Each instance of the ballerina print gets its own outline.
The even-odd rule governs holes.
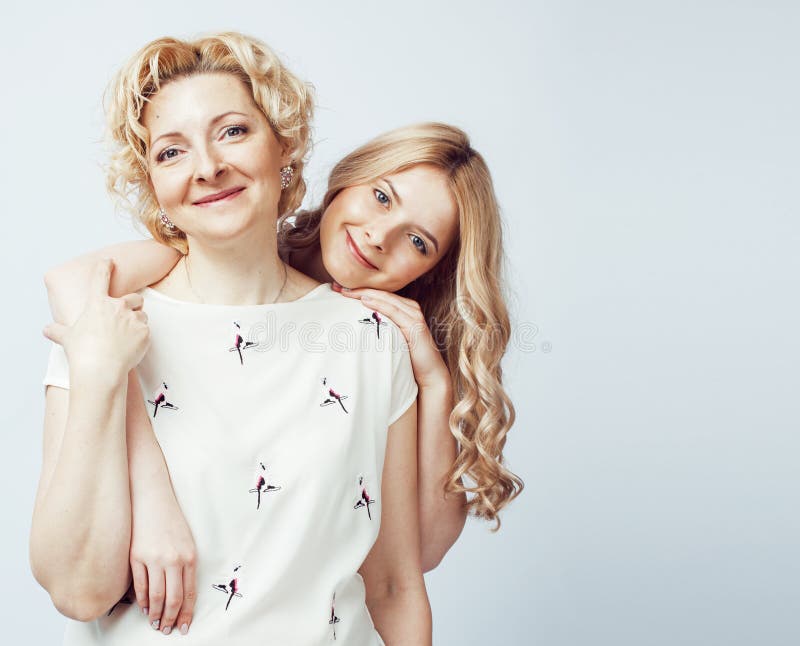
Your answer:
[[[369,520],[371,520],[370,506],[376,502],[369,494],[365,483],[365,479],[363,475],[359,475],[357,480],[358,482],[358,489],[359,491],[356,504],[354,506],[355,511],[360,508],[365,507],[367,511]]]
[[[332,626],[333,630],[333,639],[336,640],[336,624],[340,622],[340,618],[335,614],[335,593],[334,591],[331,607],[331,617],[328,623]]]
[[[380,338],[380,330],[381,326],[385,326],[386,324],[382,319],[381,315],[377,312],[373,311],[370,317],[365,318],[359,320],[360,323],[370,325],[375,325],[378,340]]]
[[[234,343],[233,347],[229,348],[229,352],[237,352],[240,360],[240,364],[243,365],[243,351],[247,350],[258,345],[256,342],[249,341],[245,341],[241,335],[241,325],[236,321],[233,322],[234,328]]]
[[[348,399],[349,396],[338,393],[328,385],[327,378],[323,377],[322,379],[322,383],[327,389],[326,397],[320,405],[320,407],[329,406],[338,403],[344,412],[349,413],[343,404],[343,400]]]
[[[147,401],[154,406],[153,413],[153,418],[155,418],[159,409],[174,410],[178,410],[178,407],[167,400],[167,393],[168,387],[166,383],[162,382],[160,387],[155,392],[152,399],[148,399]]]
[[[249,490],[249,493],[257,493],[257,511],[260,507],[261,497],[262,493],[269,493],[280,490],[281,486],[269,484],[268,485],[265,477],[266,468],[262,461],[259,463],[260,467],[264,474],[260,473],[259,472],[255,488]]]
[[[228,584],[215,584],[211,586],[216,590],[224,592],[229,595],[228,600],[224,609],[227,611],[234,596],[240,598],[243,596],[239,591],[239,582],[235,575],[236,573],[242,566],[238,565],[233,569],[234,576]]]

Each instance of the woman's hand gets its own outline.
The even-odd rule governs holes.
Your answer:
[[[96,378],[99,373],[110,379],[122,379],[141,361],[149,346],[149,331],[146,314],[142,310],[143,300],[140,294],[128,294],[120,298],[111,298],[108,293],[113,264],[109,259],[103,259],[94,268],[86,306],[74,325],[68,327],[57,322],[45,326],[44,333],[47,338],[63,346],[69,360],[71,374]]]
[[[396,324],[403,334],[408,345],[415,380],[420,389],[449,382],[450,378],[449,373],[426,322],[419,304],[415,301],[390,292],[367,288],[346,289],[333,282],[333,289],[345,296],[362,300],[364,306],[388,317]]]
[[[172,488],[168,486],[162,491],[158,485],[140,483],[136,488],[133,510],[133,522],[131,544],[131,566],[134,588],[137,602],[153,628],[169,635],[174,627],[185,635],[191,625],[196,597],[196,548],[190,529],[174,496]]]

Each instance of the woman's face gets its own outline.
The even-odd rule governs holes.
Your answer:
[[[340,192],[323,214],[320,230],[320,240],[323,264],[333,280],[348,288],[366,287],[395,292],[433,268],[445,254],[457,235],[458,223],[457,207],[445,174],[433,165],[420,164],[403,171],[387,175],[367,184],[348,187]]]
[[[235,76],[222,73],[196,75],[171,81],[159,90],[145,107],[142,121],[149,134],[147,155],[150,179],[158,203],[175,225],[190,237],[210,243],[231,240],[259,233],[274,225],[281,188],[279,169],[288,162],[277,139],[262,112],[254,102],[248,88]]]

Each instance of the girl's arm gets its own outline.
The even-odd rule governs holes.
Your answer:
[[[49,593],[58,611],[82,622],[95,619],[110,608],[126,591],[130,583],[128,558],[131,530],[131,514],[125,430],[127,373],[140,361],[148,346],[149,336],[145,315],[141,311],[141,297],[133,294],[117,300],[106,296],[112,266],[105,262],[97,264],[85,310],[74,325],[69,328],[56,324],[47,327],[46,334],[64,347],[69,360],[70,390],[49,386],[46,393],[45,421],[42,470],[36,496],[30,538],[30,561],[34,576]]]
[[[421,568],[417,511],[416,444],[416,403],[412,406],[389,428],[381,490],[381,527],[376,541],[359,571],[364,579],[367,605],[377,631],[388,646],[430,646],[432,639],[432,625],[431,612]]]
[[[460,536],[466,521],[466,494],[444,494],[444,488],[447,475],[457,456],[457,443],[449,429],[449,417],[453,407],[452,384],[448,373],[419,385],[418,406],[418,477],[420,528],[423,572],[427,572],[438,566],[444,556]]]
[[[444,485],[448,474],[457,457],[457,443],[449,428],[449,419],[453,406],[452,384],[450,376],[417,302],[385,291],[370,289],[346,289],[339,292],[346,296],[361,299],[364,305],[390,318],[402,332],[409,348],[415,379],[419,387],[418,406],[418,484],[421,552],[423,573],[436,567],[461,534],[466,519],[466,495],[462,493],[445,496]]]
[[[152,240],[144,240],[119,243],[78,257],[49,270],[45,275],[45,283],[54,320],[70,325],[82,310],[86,301],[87,289],[94,265],[102,258],[110,258],[114,261],[115,269],[109,287],[109,295],[113,297],[135,292],[163,278],[172,268],[182,255],[178,251]]]

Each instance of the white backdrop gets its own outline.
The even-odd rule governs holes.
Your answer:
[[[309,171],[312,198],[322,196],[325,173],[341,154],[385,129],[420,120],[447,120],[467,130],[491,167],[506,221],[513,315],[519,331],[504,366],[519,418],[507,445],[508,463],[528,484],[497,535],[473,520],[441,566],[427,577],[437,644],[534,644],[548,646],[787,645],[800,643],[798,433],[800,224],[797,210],[800,11],[792,1],[555,2],[237,2],[8,2],[0,10],[3,61],[1,186],[5,227],[0,260],[4,285],[1,418],[5,440],[2,485],[8,521],[1,537],[3,643],[59,644],[63,621],[33,579],[27,562],[27,535],[40,462],[43,376],[47,347],[39,331],[49,318],[41,278],[48,266],[87,250],[136,235],[128,222],[113,213],[102,182],[101,93],[116,67],[139,46],[157,36],[236,28],[264,39],[318,89],[317,144]]]

